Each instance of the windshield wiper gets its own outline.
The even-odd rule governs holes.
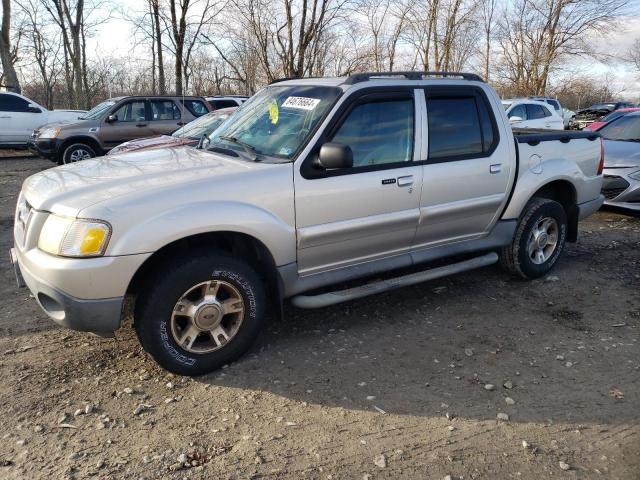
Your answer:
[[[231,136],[221,136],[217,138],[219,138],[241,146],[249,156],[253,162],[257,161],[258,151],[251,145],[238,139],[238,138]]]

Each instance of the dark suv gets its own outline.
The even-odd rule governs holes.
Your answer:
[[[112,148],[124,142],[144,137],[169,134],[196,118],[208,113],[211,109],[207,101],[200,97],[154,96],[128,96],[109,99],[104,101],[74,121],[52,123],[45,125],[34,131],[28,145],[33,152],[60,164],[70,163],[103,155]]]

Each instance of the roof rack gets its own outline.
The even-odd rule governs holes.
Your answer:
[[[399,71],[397,72],[366,72],[353,74],[347,77],[344,83],[347,84],[353,84],[369,80],[380,77],[404,77],[408,80],[422,80],[427,77],[460,78],[470,81],[475,81],[484,82],[484,80],[478,75],[470,73],[439,71],[420,72],[414,71]]]

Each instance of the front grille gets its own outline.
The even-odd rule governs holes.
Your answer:
[[[630,185],[628,181],[623,178],[619,176],[611,175],[605,175],[603,179],[603,184],[601,192],[607,200],[612,200],[616,198],[626,190]]]

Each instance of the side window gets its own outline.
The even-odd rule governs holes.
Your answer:
[[[27,112],[27,108],[29,103],[25,100],[17,96],[4,94],[0,94],[0,111],[11,112]]]
[[[351,147],[354,159],[353,163],[354,167],[360,167],[410,161],[412,156],[414,137],[414,103],[412,99],[374,101],[357,105],[349,113],[331,140]]]
[[[530,117],[527,116],[527,111],[524,104],[520,104],[516,106],[509,112],[508,117],[510,118],[514,117],[518,117],[524,120],[526,120]]]
[[[479,106],[474,96],[464,97],[428,98],[427,103],[429,155],[429,160],[439,160],[450,158],[473,156],[481,156],[490,149],[494,141],[494,134],[490,116],[483,102]],[[482,134],[485,128],[487,133]]]
[[[113,114],[117,116],[118,122],[135,122],[146,121],[145,110],[145,104],[144,100],[140,100],[136,101],[131,101],[124,104],[119,107]]]
[[[559,103],[555,100],[548,100],[547,103],[551,105],[556,111],[560,111],[560,107]]]
[[[546,109],[540,105],[534,104],[527,104],[526,106],[528,119],[534,120],[544,118],[546,115]]]
[[[179,109],[173,101],[169,100],[150,100],[151,112],[152,113],[151,120],[154,121],[158,121],[175,120],[181,118],[181,114]]]
[[[193,116],[198,117],[202,116],[210,112],[209,111],[203,102],[199,100],[185,100],[182,102],[184,106]]]

